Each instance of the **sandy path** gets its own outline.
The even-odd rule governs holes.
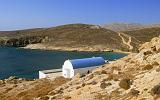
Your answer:
[[[129,39],[128,42],[124,40],[123,36],[121,34],[123,33],[118,33],[118,34],[121,38],[123,43],[129,47],[129,50],[132,50],[133,49],[133,45],[132,47],[131,43],[132,42],[131,37],[128,36]]]

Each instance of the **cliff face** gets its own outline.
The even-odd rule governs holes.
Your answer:
[[[129,55],[128,56],[118,60],[100,67],[96,69],[89,74],[87,74],[84,76],[78,75],[78,74],[69,81],[69,80],[66,81],[62,78],[58,78],[54,80],[48,80],[48,79],[32,81],[33,82],[32,84],[24,83],[20,83],[16,84],[16,86],[10,89],[8,89],[9,85],[0,85],[1,92],[0,93],[0,97],[5,98],[6,100],[11,98],[14,95],[17,99],[21,98],[23,100],[26,98],[32,99],[49,100],[49,99],[54,100],[109,100],[155,100],[160,97],[160,83],[159,85],[160,79],[160,37],[156,37],[151,40],[151,42],[148,42],[142,45],[139,49],[140,53],[133,53]],[[58,84],[58,79],[60,83],[61,81],[66,84]],[[50,88],[49,87],[53,86],[57,83],[56,87]],[[46,85],[41,85],[44,84]],[[5,87],[5,92],[4,90]],[[42,89],[37,89],[40,88]]]

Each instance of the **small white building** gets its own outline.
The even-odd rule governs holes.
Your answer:
[[[46,78],[53,79],[57,77],[58,76],[62,76],[62,69],[54,69],[50,70],[47,70],[39,71],[39,79]]]
[[[78,73],[82,74],[80,75],[85,74],[91,71],[101,65],[105,64],[105,60],[101,57],[93,57],[91,58],[77,59],[71,60],[67,60],[65,61],[63,66],[62,67],[62,76],[64,76],[66,78],[71,78]]]

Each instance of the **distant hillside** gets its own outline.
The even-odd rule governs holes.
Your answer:
[[[125,31],[119,31],[115,32],[111,30],[103,28],[97,25],[77,24],[67,24],[69,25],[65,25],[49,28],[41,28],[24,30],[12,31],[6,31],[0,32],[0,45],[4,46],[23,47],[33,49],[57,50],[78,51],[108,51],[112,50],[116,51],[120,50],[121,51],[130,51],[134,52],[138,51],[139,46],[143,43],[146,42],[150,41],[151,38],[156,37],[160,34],[160,29],[159,27],[145,28],[133,30]]]
[[[106,24],[101,26],[104,28],[109,29],[115,31],[130,31],[137,30],[145,28],[147,28],[160,27],[160,24],[146,24],[132,23],[112,23],[110,24]]]
[[[50,46],[56,47],[76,48],[80,47],[83,48],[83,47],[86,48],[99,50],[104,49],[101,51],[115,49],[123,50],[127,50],[127,46],[122,43],[120,38],[117,33],[107,29],[105,29],[95,25],[79,24],[70,24],[68,25],[64,25],[56,27],[40,29],[21,30],[19,31],[1,32],[0,37],[2,41],[1,40],[1,45],[13,46],[18,47],[23,47],[28,45],[29,44],[33,44],[40,43],[44,45]]]
[[[103,28],[109,29],[115,31],[122,31],[135,30],[140,29],[146,27],[144,25],[136,23],[112,23],[110,24],[102,25]]]
[[[142,44],[151,40],[151,39],[160,35],[160,24],[153,24],[145,25],[133,23],[129,24],[125,23],[114,23],[112,24],[104,25],[103,27],[107,29],[109,29],[115,31],[120,34],[123,39],[127,42],[130,42],[129,44],[134,47],[133,48],[131,51],[137,51],[141,44]],[[131,41],[131,43],[129,40],[130,37]]]
[[[129,31],[125,31],[122,33],[126,34],[131,37],[133,41],[132,40],[131,45],[133,45],[135,50],[138,50],[140,44],[142,44],[146,42],[149,42],[152,38],[157,37],[160,35],[160,28],[159,27],[155,27],[153,28],[146,28],[138,30]]]

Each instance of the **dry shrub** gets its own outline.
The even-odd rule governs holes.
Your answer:
[[[126,90],[130,88],[130,86],[132,83],[130,79],[122,79],[119,84],[120,87]]]
[[[151,95],[160,95],[160,84],[159,84],[155,86],[151,89]]]
[[[132,59],[130,58],[126,58],[125,61],[128,62]]]
[[[69,81],[69,79],[66,79],[62,77],[58,77],[53,81],[46,79],[42,79],[34,81],[33,83],[27,86],[25,90],[20,90],[20,92],[18,92],[12,93],[12,97],[14,100],[18,100],[18,98],[21,98],[26,100],[27,99],[31,100],[32,98],[37,97],[42,97],[46,95],[50,92],[54,90],[56,88],[65,83]],[[9,100],[12,98],[6,98]],[[28,86],[28,90],[27,88]]]
[[[152,51],[147,51],[142,54],[146,55],[152,54]]]
[[[76,89],[82,88],[81,87],[81,86],[77,86]]]
[[[110,80],[119,81],[121,79],[133,79],[134,77],[131,72],[130,69],[127,73],[127,71],[125,72],[121,72],[117,74],[111,74],[113,73],[109,74],[108,73],[108,78],[105,80],[110,81]]]
[[[160,64],[156,61],[155,61],[151,64],[154,66],[158,66]]]
[[[105,89],[107,87],[107,83],[103,82],[100,84],[100,88],[102,89]]]
[[[108,80],[113,80],[114,77],[113,74],[108,74],[108,76],[107,80],[110,81]]]
[[[86,84],[84,83],[80,86],[84,87]]]
[[[89,80],[93,78],[94,76],[95,75],[91,74],[87,76],[86,80]]]
[[[111,100],[111,98],[108,93],[104,94],[97,93],[95,97],[95,100]]]
[[[107,74],[107,73],[104,69],[103,71],[102,69],[101,74]]]
[[[148,100],[145,98],[141,98],[138,100]]]
[[[138,96],[139,95],[139,91],[134,89],[131,89],[129,93],[134,96]]]
[[[154,67],[150,64],[147,64],[143,69],[144,70],[150,70]]]
[[[112,91],[110,95],[112,98],[115,97],[120,97],[120,93],[121,95],[120,90],[119,92],[117,88],[116,90]]]
[[[134,79],[135,76],[133,75],[134,71],[138,70],[135,68],[133,69],[135,70],[131,70],[134,68],[129,68],[129,70],[125,72],[120,76],[118,76],[122,79]]]
[[[64,96],[65,100],[71,99],[71,96],[65,96],[65,98]]]
[[[108,76],[106,80],[109,81],[111,80],[118,81],[120,77],[118,76],[120,75],[114,74],[110,74],[112,73],[108,74]]]
[[[96,71],[92,74],[95,75],[101,75],[101,71]]]
[[[44,96],[40,97],[40,100],[49,100],[49,97],[47,96]]]
[[[159,66],[156,70],[156,72],[160,72],[160,68]]]
[[[156,46],[152,46],[154,47],[151,47],[152,51],[157,51],[156,48]]]
[[[111,86],[113,84],[109,82],[105,84],[108,86]]]
[[[94,80],[90,82],[85,85],[96,85],[98,83]]]
[[[92,81],[91,83],[92,85],[96,85],[98,83],[96,81]]]
[[[134,60],[130,60],[130,63],[135,63],[135,61]]]
[[[112,66],[112,70],[120,70],[120,68],[116,66]]]

